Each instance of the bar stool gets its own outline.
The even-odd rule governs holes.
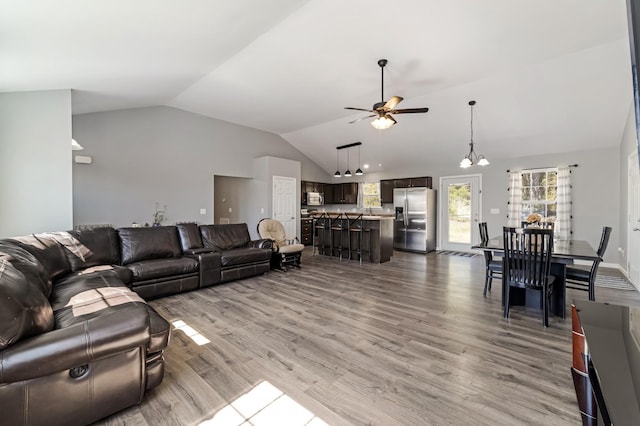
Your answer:
[[[343,232],[345,228],[344,225],[343,216],[342,212],[334,218],[330,218],[330,255],[333,256],[336,249],[340,262],[342,259],[342,253],[344,249],[343,244]],[[338,236],[338,240],[336,244],[335,238],[336,232]]]
[[[362,264],[362,258],[364,253],[370,256],[371,250],[371,230],[364,227],[363,214],[352,215],[346,214],[348,222],[349,242],[349,262],[352,258],[352,254],[354,251],[358,254],[360,266]],[[363,250],[363,241],[365,232],[369,234],[368,243],[368,250]],[[358,242],[357,249],[352,247],[353,234],[355,234]]]
[[[318,214],[315,214],[311,216],[313,220],[313,230],[312,245],[313,247],[312,256],[316,254],[316,250],[318,250],[318,253],[323,255],[325,254],[326,240],[326,233],[329,227],[327,221],[327,217],[326,213],[322,213]]]

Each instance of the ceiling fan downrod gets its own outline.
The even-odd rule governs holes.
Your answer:
[[[378,62],[379,67],[380,65],[381,71],[381,102],[384,106],[385,101],[384,98],[384,68],[388,62],[387,59],[382,59],[378,60]]]

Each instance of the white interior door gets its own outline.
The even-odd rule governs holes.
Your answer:
[[[297,236],[297,228],[296,213],[299,200],[296,193],[298,186],[296,178],[276,176],[273,176],[273,198],[272,202],[273,208],[273,213],[272,218],[281,222],[284,226],[288,238],[292,238]]]
[[[630,280],[636,288],[640,288],[640,191],[640,174],[637,151],[628,156],[628,209],[627,238],[627,272]]]
[[[479,239],[478,223],[480,219],[480,209],[481,175],[469,175],[465,176],[444,177],[440,179],[440,239],[440,250],[471,251],[471,246],[477,243]]]

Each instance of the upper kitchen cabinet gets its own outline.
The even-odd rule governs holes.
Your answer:
[[[393,188],[402,188],[421,187],[432,188],[432,177],[418,177],[395,179],[380,180],[381,196],[381,203],[393,203]]]
[[[354,183],[325,184],[325,204],[357,204],[358,188],[358,182],[353,182]]]

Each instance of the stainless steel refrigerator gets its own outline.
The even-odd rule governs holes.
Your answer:
[[[394,225],[394,249],[421,252],[427,252],[435,250],[436,244],[436,191],[432,189],[416,187],[412,188],[394,188],[394,197],[395,218]]]

